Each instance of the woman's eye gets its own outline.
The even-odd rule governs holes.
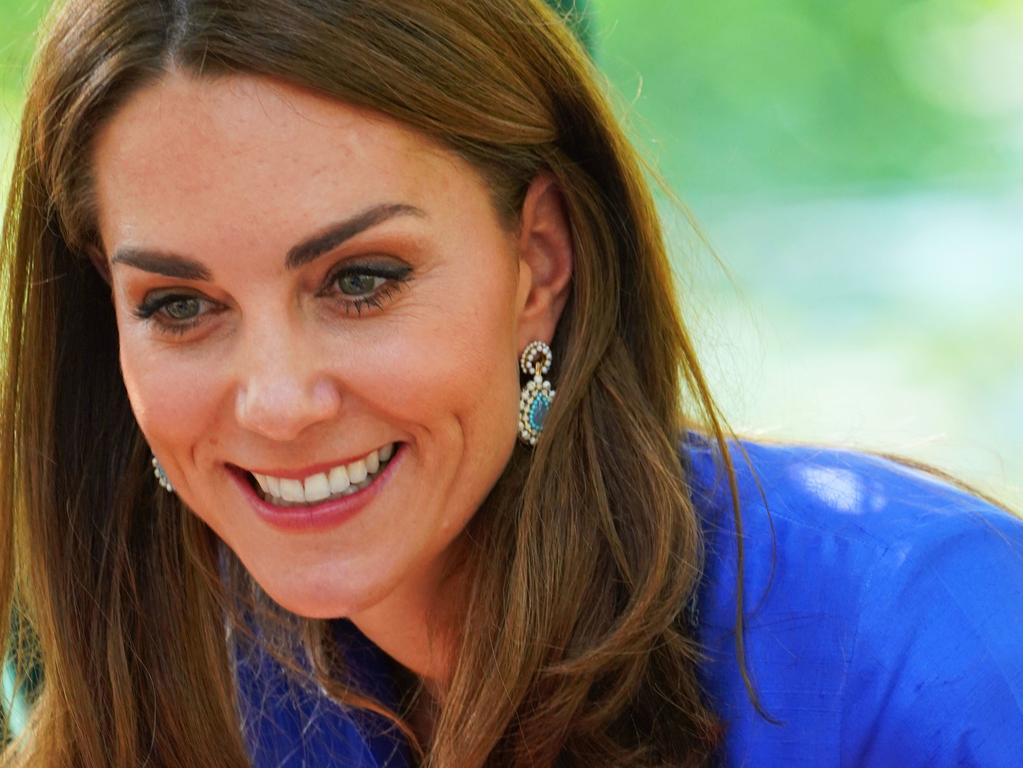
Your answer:
[[[192,319],[198,315],[200,310],[200,303],[198,299],[194,298],[180,298],[172,301],[164,305],[163,310],[167,316],[176,321],[183,321]]]
[[[381,264],[347,265],[335,271],[328,279],[323,293],[339,305],[345,313],[360,315],[368,308],[381,309],[388,298],[411,279],[411,268],[402,264],[385,263]]]
[[[146,296],[140,305],[135,308],[135,316],[154,325],[159,331],[180,334],[194,327],[205,315],[216,309],[215,303],[203,297],[189,294],[155,292]]]
[[[347,296],[362,296],[371,293],[379,288],[381,284],[386,283],[386,278],[381,277],[364,273],[351,273],[338,276],[337,283],[340,292]]]

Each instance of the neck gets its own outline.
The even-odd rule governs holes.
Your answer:
[[[440,702],[449,681],[454,657],[464,587],[464,579],[461,574],[445,575],[444,568],[435,568],[434,572],[422,573],[407,579],[404,585],[395,590],[382,601],[350,618],[363,634],[381,650],[419,678],[429,699]]]

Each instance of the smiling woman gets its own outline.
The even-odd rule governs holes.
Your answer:
[[[1022,599],[1023,525],[1004,510],[916,470],[869,456],[727,440],[681,321],[657,218],[637,160],[614,121],[583,52],[557,15],[533,0],[70,0],[54,14],[29,92],[4,235],[3,381],[0,385],[0,609],[13,620],[4,646],[19,677],[42,669],[27,724],[0,756],[0,766],[519,766],[880,765],[985,764],[1019,753],[1023,657],[1007,639]],[[747,626],[745,592],[759,601]]]
[[[441,678],[440,660],[410,657],[391,632],[417,613],[427,627],[423,586],[440,582],[453,541],[496,482],[514,446],[519,393],[515,368],[518,351],[534,338],[552,338],[571,272],[570,243],[560,195],[549,174],[540,174],[527,190],[519,232],[510,232],[495,211],[484,179],[468,162],[395,122],[302,89],[260,77],[231,76],[209,81],[173,72],[130,99],[96,136],[92,166],[99,243],[94,253],[101,272],[108,272],[116,309],[122,377],[139,426],[180,500],[204,520],[277,603],[303,617],[350,617],[380,645],[420,674]]]

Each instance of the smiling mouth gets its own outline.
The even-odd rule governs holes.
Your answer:
[[[298,507],[309,506],[351,495],[369,486],[383,470],[392,459],[400,444],[390,443],[346,464],[340,464],[326,471],[313,474],[301,479],[275,477],[243,470],[255,492],[267,503],[279,507]]]

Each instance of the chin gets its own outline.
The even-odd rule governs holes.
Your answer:
[[[350,601],[343,599],[335,599],[329,596],[310,594],[296,594],[291,592],[281,595],[276,594],[270,591],[264,590],[275,603],[287,611],[297,616],[308,619],[330,619],[346,617],[353,609]]]
[[[382,590],[366,585],[366,589],[353,589],[353,584],[338,585],[315,580],[304,582],[291,582],[283,584],[259,584],[269,597],[281,607],[295,615],[309,619],[331,619],[351,617],[375,602],[373,595]]]

